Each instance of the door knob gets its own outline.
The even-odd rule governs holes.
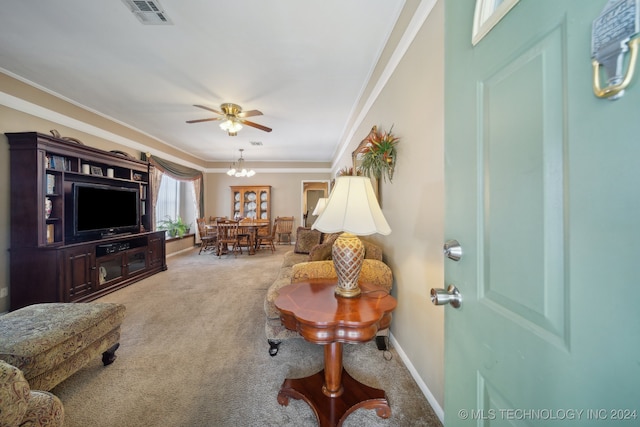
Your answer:
[[[457,240],[449,240],[445,242],[443,249],[445,256],[454,261],[460,261],[462,254],[462,250],[461,246]]]
[[[449,304],[455,308],[460,308],[462,301],[462,296],[459,291],[453,284],[448,286],[447,290],[440,288],[436,289],[432,288],[430,292],[431,296],[431,302],[435,305],[444,305]]]

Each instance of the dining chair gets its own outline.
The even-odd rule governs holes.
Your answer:
[[[239,251],[242,255],[242,251],[238,237],[239,222],[231,220],[219,220],[216,222],[217,236],[217,251],[219,258],[225,253],[228,253],[229,245],[231,245],[231,250],[236,257]]]
[[[267,222],[262,221],[261,223],[263,226],[258,228],[258,232],[257,235],[261,237],[264,236],[268,236],[271,234],[272,230],[271,221],[267,221]]]
[[[274,242],[276,237],[277,225],[279,221],[279,218],[276,218],[272,227],[268,234],[264,235],[265,234],[258,234],[257,238],[258,240],[257,247],[259,248],[263,246],[269,246],[272,252],[275,252],[275,247]]]
[[[205,218],[197,218],[196,221],[201,242],[200,246],[199,255],[203,250],[214,249],[217,247],[217,234],[212,230],[208,229]]]
[[[229,218],[225,216],[210,216],[209,218],[209,222],[211,225],[215,225],[218,220],[226,220]]]
[[[238,238],[240,247],[246,247],[248,252],[251,252],[250,245],[255,243],[254,239],[257,236],[252,236],[253,231],[252,231],[246,226],[253,224],[254,220],[250,218],[244,218],[239,221]]]
[[[289,245],[291,243],[291,239],[294,217],[290,216],[291,217],[277,217],[276,220],[277,224],[276,229],[276,233],[278,237],[278,243],[281,244],[286,236]]]

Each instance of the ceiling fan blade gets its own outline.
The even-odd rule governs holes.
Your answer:
[[[272,130],[271,128],[252,122],[243,119],[239,119],[239,121],[248,126],[249,126],[262,130],[266,132],[271,132]]]
[[[263,115],[263,114],[261,111],[257,110],[251,110],[247,111],[244,111],[238,114],[237,113],[237,117],[243,118],[245,117],[249,117]]]
[[[212,108],[206,106],[200,105],[193,105],[196,107],[200,108],[213,112],[217,114],[223,115],[224,113],[221,112]]]
[[[203,119],[189,120],[185,122],[187,123],[197,123],[211,121],[216,121],[221,119],[219,118],[205,118],[207,119]]]

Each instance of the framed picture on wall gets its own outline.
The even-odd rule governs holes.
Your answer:
[[[520,0],[476,0],[472,34],[472,44],[475,46],[519,1]]]

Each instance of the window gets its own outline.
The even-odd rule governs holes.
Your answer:
[[[476,0],[475,12],[474,16],[472,36],[472,44],[476,45],[519,1],[520,0]]]
[[[163,174],[158,194],[156,209],[156,228],[159,222],[168,217],[174,219],[180,216],[185,223],[194,227],[197,212],[193,182],[177,180],[166,174]]]

